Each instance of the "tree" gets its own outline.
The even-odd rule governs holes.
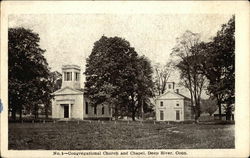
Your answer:
[[[138,74],[136,75],[138,88],[137,89],[137,97],[138,107],[142,108],[141,109],[141,118],[144,119],[144,111],[151,111],[151,103],[149,99],[150,98],[151,98],[154,96],[153,89],[154,86],[152,78],[153,70],[150,63],[149,59],[148,59],[144,56],[142,56],[138,58],[138,61],[136,65]]]
[[[208,113],[211,117],[212,115],[218,108],[216,99],[208,98],[210,99],[202,99],[201,102],[201,111],[204,113]]]
[[[200,52],[200,48],[196,46],[200,43],[200,38],[199,34],[195,33],[193,33],[190,31],[186,31],[181,37],[177,38],[177,43],[172,52],[171,55],[178,58],[179,61],[176,66],[180,70],[181,74],[180,77],[182,80],[182,84],[189,90],[191,98],[191,103],[194,108],[193,107],[195,114],[195,118],[196,122],[197,122],[200,116],[201,111],[200,108],[201,94],[205,84],[206,79],[202,72],[200,71],[200,67],[201,63],[204,59]]]
[[[94,43],[94,46],[90,55],[87,61],[85,74],[86,76],[86,82],[85,86],[86,90],[86,94],[90,99],[94,107],[101,103],[106,102],[111,103],[114,110],[114,114],[117,119],[118,112],[118,105],[121,103],[119,95],[123,95],[121,89],[125,84],[124,77],[129,74],[131,70],[126,68],[130,62],[130,58],[134,58],[138,55],[134,50],[134,48],[131,48],[128,42],[123,39],[117,37],[109,38],[105,37],[107,36],[102,36],[100,40]]]
[[[55,72],[51,72],[50,71],[49,76],[46,82],[47,85],[44,85],[44,90],[46,90],[46,92],[43,98],[42,97],[42,102],[44,105],[44,107],[41,107],[44,109],[45,113],[45,117],[48,118],[49,113],[51,113],[51,107],[52,105],[50,97],[51,98],[52,98],[51,93],[56,91],[57,90],[61,88],[62,82],[62,74],[57,71],[53,71]],[[37,112],[35,118],[39,117],[38,116]],[[36,110],[35,110],[36,112],[38,111]],[[39,110],[39,107],[38,108]]]
[[[155,74],[154,80],[155,90],[158,95],[160,95],[164,93],[166,89],[166,85],[170,76],[170,75],[173,70],[173,63],[171,62],[169,62],[167,63],[163,66],[159,64],[157,64],[154,66]]]
[[[204,73],[209,81],[208,89],[209,93],[217,99],[217,103],[219,108],[219,115],[221,120],[221,106],[223,103],[228,105],[228,110],[227,114],[230,115],[230,110],[233,108],[230,108],[235,101],[235,44],[235,16],[233,16],[228,22],[227,24],[223,24],[221,30],[218,31],[216,36],[212,40],[211,42],[205,43],[203,45],[204,57],[207,59],[202,63]]]
[[[9,78],[8,82],[9,86],[8,90],[9,96],[9,107],[11,111],[11,115],[12,119],[16,120],[16,112],[19,111],[20,119],[22,118],[22,109],[33,110],[38,111],[38,103],[41,103],[46,100],[50,100],[50,93],[49,89],[50,84],[48,80],[49,76],[49,70],[47,62],[43,55],[45,50],[41,49],[39,45],[40,40],[39,35],[35,33],[31,30],[20,27],[18,28],[10,28],[8,31],[8,59],[9,73],[8,71]]]
[[[152,85],[144,85],[149,83],[148,78],[146,77],[151,77],[146,70],[150,69],[148,65],[151,65],[145,57],[139,57],[137,53],[133,47],[131,47],[129,42],[124,39],[117,37],[110,37],[102,36],[98,41],[94,43],[94,46],[90,55],[87,61],[85,74],[86,76],[86,81],[85,88],[86,94],[90,99],[93,106],[103,103],[108,103],[114,110],[114,115],[116,119],[120,115],[124,115],[131,116],[133,120],[135,120],[135,116],[138,111],[140,105],[138,102],[143,100],[143,101],[147,100],[144,97],[148,95],[147,89]],[[143,94],[146,95],[142,97]]]
[[[60,89],[62,84],[62,74],[57,71],[52,71],[54,72],[50,72],[50,74],[49,79],[52,84],[52,92],[56,92],[55,91]]]

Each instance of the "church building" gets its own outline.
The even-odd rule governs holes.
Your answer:
[[[167,89],[165,93],[157,97],[155,101],[156,119],[158,121],[175,121],[175,122],[192,120],[194,119],[194,115],[192,111],[190,98],[185,97],[184,95],[180,94],[178,89],[175,89],[175,83],[173,82],[168,82],[167,85]]]
[[[80,67],[76,65],[64,65],[62,68],[62,84],[61,89],[60,89],[56,91],[52,94],[54,97],[52,101],[52,118],[57,119],[82,119],[80,120],[87,119],[92,119],[111,118],[112,116],[112,112],[108,105],[102,105],[94,106],[90,105],[88,98],[84,96],[84,92],[82,88],[81,87],[80,81],[81,73]]]

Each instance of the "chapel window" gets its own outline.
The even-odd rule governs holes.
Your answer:
[[[177,106],[179,106],[179,102],[177,100],[176,105]]]
[[[160,104],[161,108],[163,105],[163,101],[161,101]]]

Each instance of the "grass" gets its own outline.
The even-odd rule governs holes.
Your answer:
[[[146,123],[141,124],[137,122],[117,122],[116,125],[114,121],[105,121],[103,125],[102,122],[94,121],[90,122],[86,121],[80,121],[79,124],[76,120],[75,122],[60,122],[52,123],[54,122],[42,123],[9,123],[9,149],[20,150],[33,150],[37,149],[54,150],[87,150],[132,149],[195,149],[234,148],[234,125],[203,124],[188,124]]]

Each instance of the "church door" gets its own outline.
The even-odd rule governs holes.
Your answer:
[[[64,105],[64,118],[69,118],[69,106],[68,105]]]

